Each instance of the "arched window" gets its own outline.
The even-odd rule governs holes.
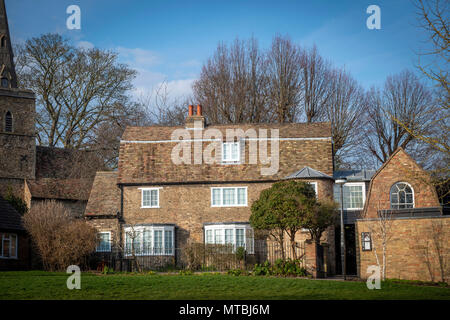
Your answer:
[[[5,132],[12,132],[13,126],[13,120],[12,115],[10,111],[8,111],[5,116]]]
[[[6,36],[2,36],[0,42],[1,47],[5,47],[6,45]]]
[[[402,182],[398,182],[391,187],[390,193],[390,197],[391,209],[397,209],[414,208],[414,192],[412,188],[408,183]]]

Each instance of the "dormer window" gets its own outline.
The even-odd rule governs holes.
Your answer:
[[[5,116],[5,132],[12,132],[13,128],[13,122],[12,115],[10,111],[8,111]]]
[[[232,163],[239,162],[240,160],[240,143],[238,142],[224,142],[222,145],[222,162],[227,163]]]

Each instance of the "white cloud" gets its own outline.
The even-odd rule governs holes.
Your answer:
[[[160,64],[161,60],[156,53],[152,51],[139,48],[130,48],[118,47],[117,50],[122,60],[131,66],[137,68],[146,68],[154,66]]]
[[[79,41],[76,45],[78,48],[83,49],[90,49],[94,48],[94,44],[88,41]]]

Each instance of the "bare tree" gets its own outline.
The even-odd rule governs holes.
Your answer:
[[[320,56],[315,45],[310,49],[304,50],[301,69],[302,69],[303,92],[302,93],[302,107],[308,123],[320,120],[324,113],[332,92],[332,76],[330,63]]]
[[[325,119],[331,122],[333,143],[333,151],[336,159],[338,157],[338,163],[342,163],[345,157],[354,153],[352,152],[361,141],[364,135],[364,127],[363,116],[365,105],[365,94],[363,89],[351,75],[343,69],[335,69],[331,75],[331,92],[326,104],[325,113]]]
[[[39,37],[27,40],[24,46],[17,51],[17,60],[20,86],[34,91],[37,97],[36,101],[37,107],[37,139],[41,145],[81,148],[85,147],[90,135],[95,128],[108,121],[118,113],[117,106],[127,100],[125,94],[132,86],[131,82],[136,72],[117,62],[117,53],[94,48],[87,50],[76,48],[58,34],[46,34]]]
[[[367,129],[367,137],[365,140],[365,147],[379,162],[384,163],[395,150],[400,147],[406,149],[415,138],[404,127],[399,125],[394,119],[401,119],[402,123],[407,123],[409,127],[422,131],[428,131],[432,123],[432,119],[429,112],[432,107],[432,97],[431,93],[419,80],[411,71],[406,70],[398,74],[387,78],[383,90],[372,88],[368,94],[365,124]]]
[[[450,57],[449,53],[450,39],[449,16],[450,9],[448,0],[414,0],[420,27],[425,30],[428,37],[429,48],[426,49],[418,55],[419,60],[418,67],[425,76],[434,82],[443,89],[443,96],[442,104],[448,110],[449,106],[450,90],[448,77]]]
[[[35,204],[23,217],[24,225],[26,229],[29,233],[39,253],[45,269],[48,270],[62,270],[73,264],[78,265],[82,263],[84,258],[95,250],[97,239],[97,234],[96,230],[84,221],[76,219],[69,213],[62,203],[53,200]]]
[[[372,245],[377,264],[381,269],[382,280],[386,280],[386,271],[388,262],[387,259],[387,249],[390,242],[393,236],[392,227],[393,222],[392,217],[392,213],[387,210],[382,210],[383,206],[379,200],[377,206],[378,217],[374,220],[367,220],[366,224],[368,228],[372,235]],[[380,260],[378,249],[381,249],[382,260]]]
[[[297,119],[299,112],[298,108],[301,97],[301,91],[304,86],[302,79],[302,63],[304,62],[301,49],[293,43],[288,36],[283,37],[277,34],[272,41],[272,45],[267,55],[267,60],[269,83],[270,103],[275,109],[275,120],[280,123],[287,122],[293,122]]]
[[[223,43],[219,44],[213,56],[206,63],[203,67],[200,75],[200,79],[193,84],[194,99],[203,105],[205,114],[211,123],[235,123],[256,122],[265,121],[266,91],[265,67],[262,55],[259,51],[257,41],[252,38],[247,41],[243,41],[236,39],[233,44],[229,47]]]
[[[137,255],[137,249],[135,246],[135,239],[141,238],[140,237],[142,232],[137,230],[136,230],[134,226],[130,226],[130,228],[126,233],[127,239],[129,239],[130,243],[130,247],[127,246],[126,249],[127,251],[130,250],[127,254],[131,254],[133,260],[136,268],[138,272],[142,272],[142,268],[138,258]]]

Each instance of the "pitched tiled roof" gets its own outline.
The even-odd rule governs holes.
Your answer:
[[[204,129],[217,129],[222,132],[224,138],[227,129],[241,129],[245,132],[249,129],[254,129],[258,132],[259,129],[279,129],[279,136],[285,138],[292,138],[296,137],[309,138],[326,138],[331,136],[331,127],[330,123],[313,123],[309,124],[305,123],[291,123],[287,124],[237,124],[209,125]],[[185,129],[185,126],[149,126],[147,127],[127,127],[123,135],[121,140],[128,141],[151,141],[170,140],[173,132],[177,129]]]
[[[298,171],[293,173],[285,178],[286,179],[293,179],[300,178],[313,179],[322,178],[333,179],[332,177],[321,172],[313,169],[307,166],[302,169]]]
[[[3,230],[24,230],[24,228],[22,224],[22,219],[20,214],[5,200],[0,196],[0,231]]]
[[[97,172],[90,194],[88,203],[86,207],[85,214],[86,216],[99,215],[115,215],[119,212],[120,208],[120,190],[117,185],[117,172]]]
[[[362,170],[345,170],[335,171],[333,175],[334,178],[337,179],[341,178],[345,178],[349,181],[370,181],[372,177],[375,173],[377,171],[373,170],[368,170],[364,169]]]
[[[87,201],[89,197],[89,193],[92,185],[93,179],[64,179],[44,178],[33,180],[27,180],[27,182],[32,198],[53,199],[78,200]]]
[[[257,163],[250,161],[249,154],[250,143],[253,139],[247,139],[241,145],[241,162],[233,164],[222,164],[219,160],[209,164],[199,159],[202,163],[195,163],[194,149],[196,142],[187,147],[192,151],[186,158],[191,159],[191,163],[176,163],[171,159],[177,145],[181,146],[179,136],[171,138],[173,132],[177,129],[184,129],[184,127],[164,127],[160,126],[144,127],[128,127],[121,140],[118,173],[118,184],[142,184],[187,183],[257,181],[274,181],[282,179],[288,175],[305,167],[309,166],[331,176],[333,170],[331,136],[331,127],[329,123],[295,123],[293,124],[270,124],[218,125],[206,126],[205,131],[197,130],[188,130],[189,141],[201,139],[207,129],[218,129],[222,135],[222,139],[227,139],[227,129],[233,130],[241,129],[243,134],[249,129],[255,129],[256,138],[261,138],[260,129],[267,129],[267,154],[271,156],[273,136],[270,129],[279,129],[279,166],[274,169],[275,173],[263,174],[262,168],[267,168],[272,164],[260,162],[261,150],[257,151]],[[211,145],[211,138],[219,138],[213,134],[201,142],[203,152],[208,152],[207,148]],[[216,156],[220,158],[221,149],[219,144],[215,150]],[[256,141],[253,146],[260,144]]]
[[[96,171],[102,169],[102,160],[93,152],[82,150],[41,146],[36,146],[36,179],[45,178],[64,179],[87,178],[94,178]]]

